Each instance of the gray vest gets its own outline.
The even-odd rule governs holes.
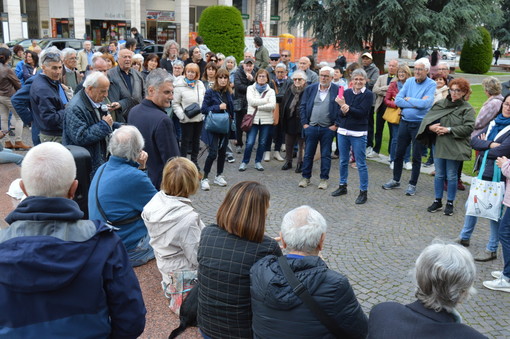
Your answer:
[[[328,127],[332,125],[332,123],[329,117],[329,112],[330,94],[328,89],[327,95],[322,102],[320,98],[319,91],[317,91],[314,102],[312,113],[310,119],[310,125],[315,126]]]

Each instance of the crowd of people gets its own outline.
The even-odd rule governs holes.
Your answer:
[[[5,142],[0,148],[0,161],[16,162],[22,166],[22,189],[27,197],[7,218],[10,227],[0,232],[0,265],[20,279],[26,279],[27,285],[16,286],[7,275],[0,279],[0,292],[8,307],[19,311],[0,317],[0,332],[18,335],[43,331],[72,329],[95,326],[99,334],[136,338],[144,329],[145,309],[138,282],[131,268],[156,259],[165,293],[174,288],[176,272],[187,272],[198,281],[198,325],[204,338],[299,337],[408,338],[418,329],[434,339],[441,330],[476,338],[484,336],[460,322],[456,306],[470,295],[476,272],[472,255],[466,249],[478,218],[467,214],[464,227],[455,244],[432,244],[416,260],[417,301],[407,306],[387,302],[375,307],[367,319],[345,275],[329,269],[320,256],[328,223],[315,209],[304,205],[289,212],[282,221],[280,238],[272,239],[264,234],[270,195],[265,185],[247,180],[231,186],[217,212],[216,223],[205,227],[189,198],[199,190],[210,191],[209,175],[216,160],[216,174],[211,184],[226,187],[225,162],[235,163],[235,153],[243,155],[238,170],[245,173],[256,145],[254,169],[264,171],[263,161],[280,160],[284,172],[294,168],[301,176],[298,186],[304,189],[312,184],[312,171],[316,152],[320,158],[319,189],[328,190],[332,159],[339,159],[340,184],[331,194],[335,197],[347,195],[349,167],[356,168],[360,178],[356,204],[368,202],[369,173],[366,159],[380,156],[385,121],[391,130],[388,150],[393,177],[381,187],[386,190],[399,189],[404,167],[412,173],[404,195],[415,196],[423,158],[428,151],[435,167],[434,200],[427,210],[452,215],[462,167],[474,148],[484,160],[482,177],[489,181],[499,167],[504,176],[510,173],[510,99],[497,79],[489,77],[482,83],[488,99],[477,117],[468,100],[471,92],[468,80],[450,76],[448,63],[438,62],[435,76],[430,78],[431,64],[427,58],[417,59],[413,68],[390,59],[387,74],[381,74],[368,51],[348,66],[341,54],[333,69],[327,63],[316,69],[311,58],[303,55],[295,65],[288,50],[269,55],[260,38],[255,38],[256,53],[245,51],[243,60],[210,51],[199,36],[188,52],[172,40],[166,42],[161,60],[154,54],[138,57],[137,31],[120,47],[115,40],[95,53],[88,41],[82,51],[50,49],[36,55],[0,48],[0,111]],[[488,289],[510,292],[510,215],[507,211],[499,221],[493,221],[487,251],[475,261],[495,260],[499,240],[503,246],[504,270],[492,272],[496,280],[483,282]],[[73,199],[78,185],[73,157],[63,145],[83,146],[90,155],[91,166],[87,221]],[[90,310],[91,305],[54,308],[48,296],[77,300],[87,296],[102,306]],[[292,285],[295,278],[327,313],[319,317]],[[22,143],[23,124],[31,126],[34,147]],[[40,320],[25,317],[23,311],[34,307],[44,310]],[[31,285],[32,277],[48,273],[55,264],[59,273]],[[200,161],[201,146],[208,151],[202,171]],[[31,288],[36,297],[28,300],[23,289]],[[19,261],[13,259],[20,247],[26,252]],[[24,158],[11,150],[29,150]],[[88,294],[76,296],[81,288],[88,288]],[[510,205],[510,184],[509,193],[502,205]],[[42,258],[36,253],[48,248]]]

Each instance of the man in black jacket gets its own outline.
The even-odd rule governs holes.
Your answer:
[[[324,261],[318,256],[323,247],[327,226],[326,220],[319,212],[308,206],[301,206],[287,213],[283,218],[280,235],[283,247],[287,249],[288,253],[286,257],[289,265],[296,277],[322,309],[338,326],[343,333],[342,338],[365,338],[368,330],[368,320],[361,307],[347,278],[342,274],[329,269]],[[255,263],[250,270],[251,301],[253,314],[252,321],[252,327],[255,338],[336,338],[294,291],[285,276],[276,256],[269,255]]]
[[[247,112],[247,101],[246,97],[247,87],[251,85],[255,82],[255,77],[256,71],[254,70],[255,60],[249,57],[244,60],[242,67],[238,69],[234,75],[235,95],[234,109],[236,110],[236,136],[237,144],[236,150],[239,155],[242,151],[243,142],[242,137],[243,132],[241,128],[242,119]]]
[[[162,69],[156,69],[147,76],[147,96],[140,104],[134,107],[131,111],[128,119],[128,123],[138,128],[145,140],[145,150],[148,154],[147,167],[148,175],[155,187],[159,190],[162,178],[163,169],[168,159],[180,155],[180,151],[178,145],[173,123],[166,113],[165,108],[170,107],[173,96],[173,89],[172,76],[168,74],[166,70]]]

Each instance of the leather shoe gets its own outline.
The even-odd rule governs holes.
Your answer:
[[[362,191],[360,190],[359,196],[357,198],[355,202],[355,204],[365,204],[367,200],[367,191]]]
[[[295,168],[295,173],[302,173],[302,163],[297,163],[296,170]]]
[[[457,189],[461,191],[465,191],[466,188],[465,187],[462,181],[460,179],[458,180]]]
[[[8,141],[5,141],[4,147],[7,149],[14,149],[14,145],[10,142],[12,141],[6,140]]]
[[[16,141],[14,145],[14,148],[20,150],[27,150],[32,148],[32,147],[25,144],[21,141]]]
[[[292,163],[290,162],[284,162],[286,163],[282,166],[281,170],[287,170],[292,168]]]
[[[335,196],[334,197],[343,195],[347,194],[347,185],[339,185],[339,186],[335,191],[331,193],[331,196]]]
[[[481,262],[485,262],[497,259],[497,252],[492,252],[485,250],[485,251],[473,259],[476,261]]]

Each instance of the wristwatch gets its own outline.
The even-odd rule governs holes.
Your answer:
[[[451,133],[451,127],[447,127],[448,133]]]

